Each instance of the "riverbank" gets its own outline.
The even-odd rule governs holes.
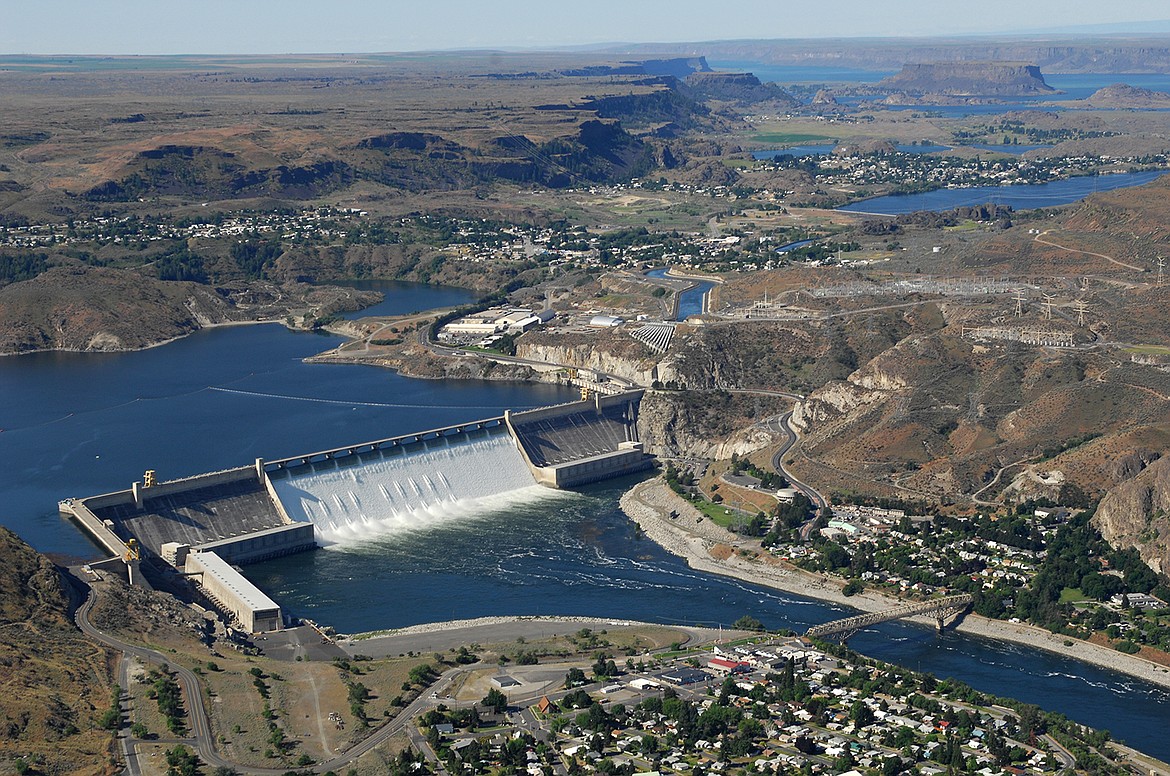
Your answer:
[[[705,518],[688,502],[671,491],[660,478],[641,482],[622,496],[621,507],[646,536],[670,552],[685,559],[695,570],[732,577],[750,583],[867,612],[880,611],[904,603],[898,599],[870,590],[851,596],[843,595],[841,581],[827,575],[814,574],[790,567]],[[1067,638],[1027,624],[1007,622],[968,613],[954,629],[958,632],[995,640],[1011,642],[1058,654],[1131,676],[1170,689],[1170,668],[1096,644]],[[933,626],[933,619],[913,618],[919,622]]]

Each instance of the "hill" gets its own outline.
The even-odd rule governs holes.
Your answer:
[[[1100,89],[1083,101],[1088,107],[1096,108],[1145,110],[1170,108],[1170,94],[1163,92],[1130,86],[1123,83],[1118,83]]]
[[[109,707],[113,656],[103,648],[87,640],[72,623],[66,585],[59,571],[9,530],[0,527],[0,661],[3,691],[0,707],[0,762],[21,759],[43,773],[98,774],[108,772],[112,740],[109,732],[99,728],[99,718]]]
[[[1038,66],[1016,62],[935,62],[918,64],[905,64],[900,72],[879,82],[878,87],[914,94],[941,94],[955,96],[1017,97],[1057,93],[1045,82]]]

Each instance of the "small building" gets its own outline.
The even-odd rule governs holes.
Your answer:
[[[588,325],[595,328],[612,328],[617,327],[625,323],[624,319],[616,316],[606,315],[594,315],[590,320]]]
[[[712,658],[707,663],[707,667],[713,671],[722,675],[743,674],[751,672],[751,664],[740,661],[729,660],[722,658]]]
[[[711,679],[710,675],[696,668],[684,667],[671,669],[658,675],[659,678],[676,685],[687,685],[700,683]]]
[[[1167,608],[1167,604],[1160,599],[1145,593],[1125,593],[1113,595],[1110,600],[1111,603],[1118,606],[1128,606],[1134,608],[1146,610],[1162,609]]]
[[[789,487],[776,490],[775,497],[779,503],[786,504],[793,504],[798,493],[797,489]]]

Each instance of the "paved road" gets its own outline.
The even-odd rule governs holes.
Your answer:
[[[822,494],[810,485],[800,480],[784,467],[784,457],[795,448],[799,441],[799,437],[791,425],[792,412],[790,411],[774,419],[775,429],[786,434],[787,438],[774,455],[772,461],[773,468],[787,479],[793,487],[800,491],[819,509],[828,508],[828,501]]]
[[[126,658],[135,657],[145,662],[159,665],[166,664],[174,671],[186,701],[187,719],[191,734],[190,742],[206,765],[230,768],[244,774],[254,774],[258,776],[279,776],[289,771],[289,767],[275,768],[264,768],[239,764],[222,757],[215,749],[201,687],[194,673],[187,669],[169,662],[167,657],[161,653],[125,642],[98,629],[89,618],[96,596],[91,587],[78,591],[84,599],[75,612],[75,620],[79,628],[89,637],[123,653],[123,666],[120,672],[120,681],[128,682],[125,667]],[[313,766],[310,770],[320,773],[331,770],[340,770],[402,730],[418,716],[438,703],[425,692],[398,714],[394,719],[373,732],[365,739],[332,759]],[[140,773],[133,741],[123,736],[120,742],[125,759],[127,772],[135,776]],[[438,691],[448,686],[457,675],[467,669],[456,667],[444,673],[430,689]]]

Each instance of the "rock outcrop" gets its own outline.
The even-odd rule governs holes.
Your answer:
[[[1013,62],[936,62],[932,63],[905,64],[902,71],[881,81],[879,87],[914,94],[941,94],[955,96],[982,96],[1011,97],[1055,94],[1057,90],[1048,85],[1036,65]]]
[[[639,437],[648,452],[663,458],[704,458],[714,460],[728,460],[734,455],[745,456],[779,442],[776,433],[759,426],[755,421],[782,412],[786,405],[783,399],[770,396],[733,394],[719,391],[709,392],[652,391],[647,393],[640,404],[638,423]]]
[[[517,342],[517,356],[525,359],[586,369],[602,372],[632,381],[641,385],[650,385],[658,378],[654,354],[640,342],[627,335],[618,333],[608,336],[604,333],[597,337],[586,337],[560,336],[555,342],[542,340],[539,336],[526,336]]]
[[[1109,491],[1100,503],[1093,519],[1093,524],[1110,544],[1116,547],[1135,547],[1142,558],[1154,571],[1164,574],[1170,572],[1170,457],[1156,461],[1134,477]]]
[[[1119,83],[1102,88],[1083,101],[1090,107],[1112,109],[1137,109],[1142,110],[1170,108],[1170,94],[1164,92],[1135,87],[1123,83]]]

